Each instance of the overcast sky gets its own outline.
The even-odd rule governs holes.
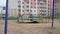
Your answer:
[[[0,6],[5,6],[6,4],[6,0],[0,0]]]

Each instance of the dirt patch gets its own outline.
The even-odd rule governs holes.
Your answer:
[[[60,23],[54,23],[54,27],[55,28],[51,29],[51,23],[38,23],[34,24],[30,23],[32,24],[21,23],[17,23],[17,20],[9,20],[8,23],[8,34],[60,34],[60,24],[59,26]],[[0,20],[0,34],[3,34],[4,30],[4,21],[2,20]]]

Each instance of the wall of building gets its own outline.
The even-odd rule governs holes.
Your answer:
[[[55,7],[55,16],[58,17],[60,16],[60,0],[55,0],[55,5],[54,3]]]
[[[18,13],[19,13],[19,9],[21,9],[21,14],[24,14],[24,13],[27,14],[28,13],[29,14],[30,13],[39,15],[38,14],[41,14],[41,13],[47,15],[49,14],[50,16],[51,12],[52,12],[52,9],[50,8],[50,9],[48,9],[49,8],[48,6],[48,0],[45,0],[43,1],[43,0],[20,0],[22,2],[18,3],[19,0],[9,0],[9,5],[8,5],[9,8],[8,9],[9,12],[8,13],[9,13],[9,18],[10,16],[18,16]],[[18,8],[19,3],[22,6],[20,8]],[[40,5],[40,3],[44,4],[44,5]],[[31,8],[31,6],[33,7]],[[51,2],[50,2],[51,5]],[[29,6],[29,7],[26,7]],[[49,10],[49,13],[48,13]],[[27,3],[27,2],[29,2]],[[39,3],[39,4],[38,3]],[[23,7],[24,7],[24,8]],[[51,10],[50,9],[51,9]]]
[[[18,0],[8,0],[8,13],[9,17],[13,16],[17,16],[18,14]]]

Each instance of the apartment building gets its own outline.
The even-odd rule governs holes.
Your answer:
[[[55,5],[54,3],[55,7],[55,16],[60,16],[60,0],[55,0]]]
[[[8,17],[17,17],[18,15],[18,0],[9,0],[8,3]]]
[[[48,15],[51,16],[52,16],[52,12],[53,6],[53,0],[48,0]]]
[[[21,5],[21,14],[25,14],[23,13],[27,14],[31,13],[32,14],[38,16],[36,15],[43,13],[41,14],[47,15],[48,13],[48,4],[47,0],[22,0],[20,1]]]
[[[9,0],[9,7],[8,5],[9,9],[9,16],[18,16],[19,11],[20,11],[21,14],[32,14],[36,16],[40,15],[43,14],[41,15],[46,15],[47,16],[51,14],[52,10],[51,8],[52,8],[51,0]],[[19,9],[20,9],[21,10],[19,10]]]

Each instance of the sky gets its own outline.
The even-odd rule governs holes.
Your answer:
[[[0,6],[6,6],[6,0],[0,0]]]
[[[6,0],[0,0],[0,8],[1,8],[5,6],[6,6]],[[5,14],[5,11],[2,12]],[[1,14],[1,10],[0,12]]]

